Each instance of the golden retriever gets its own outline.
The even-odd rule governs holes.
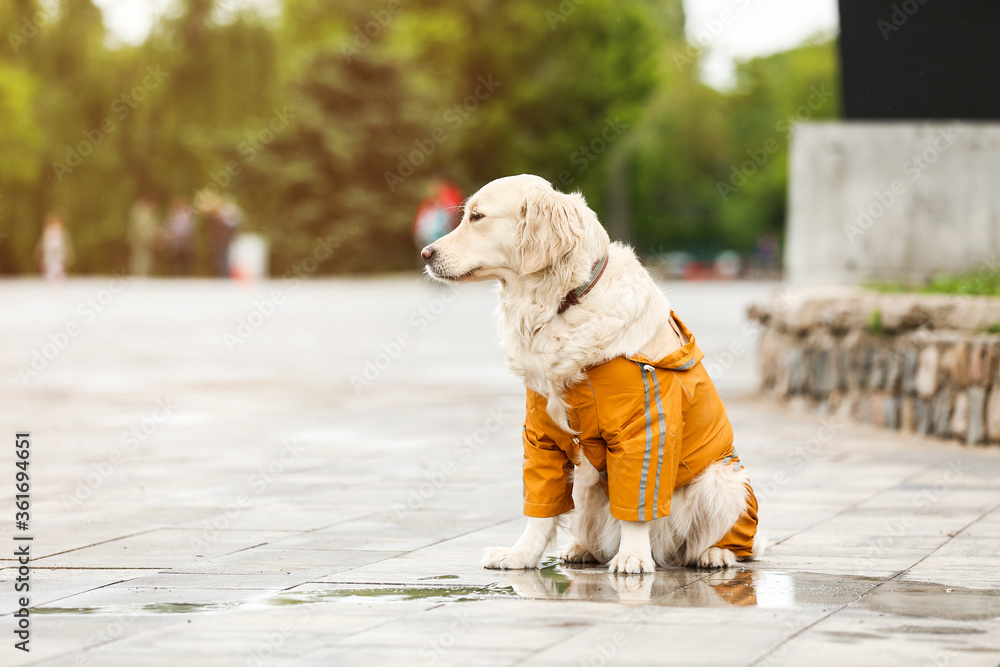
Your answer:
[[[466,201],[461,223],[455,230],[422,250],[428,276],[443,282],[499,280],[497,319],[509,368],[532,390],[547,400],[546,412],[555,425],[572,434],[563,392],[585,379],[587,369],[621,356],[647,352],[663,356],[687,342],[673,320],[669,304],[629,247],[612,241],[581,194],[562,194],[539,176],[521,175],[493,180]],[[613,573],[651,573],[657,564],[727,567],[738,561],[733,552],[714,546],[745,511],[750,482],[743,467],[715,462],[683,488],[674,489],[669,515],[648,522],[613,519],[606,490],[601,485],[601,474],[585,456],[578,457],[571,495],[575,508],[570,527],[572,542],[559,553],[562,561],[604,561]],[[513,547],[488,548],[484,553],[483,566],[498,569],[534,569],[555,537],[559,517],[529,517],[525,531]],[[755,558],[763,549],[759,540],[753,544]]]

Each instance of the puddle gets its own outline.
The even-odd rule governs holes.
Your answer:
[[[905,581],[891,581],[879,587],[873,594],[862,599],[857,606],[873,611],[922,618],[933,618],[953,620],[980,620],[994,618],[1000,616],[1000,591],[988,591]]]
[[[97,607],[58,607],[46,606],[34,607],[30,609],[32,614],[74,614],[78,615],[93,614],[173,614],[200,613],[230,609],[242,605],[239,601],[225,603],[207,603],[201,604],[189,603],[164,603],[130,606],[132,605],[120,605]]]
[[[313,604],[337,599],[361,597],[368,598],[383,598],[393,600],[435,600],[459,602],[501,597],[509,597],[517,595],[510,588],[445,586],[437,587],[378,586],[365,588],[359,587],[344,587],[310,591],[292,591],[262,600],[263,605],[280,605]]]
[[[982,629],[950,626],[942,626],[938,627],[932,626],[904,626],[896,628],[892,628],[888,631],[901,634],[916,634],[953,635],[976,634],[985,634],[986,631]]]
[[[971,589],[919,582],[889,581],[868,577],[739,569],[709,573],[681,568],[664,569],[648,575],[623,577],[610,575],[603,568],[558,566],[552,565],[541,570],[519,573],[498,584],[497,588],[509,588],[520,597],[534,599],[555,599],[642,604],[670,607],[754,606],[766,609],[830,609],[844,605],[876,612],[908,617],[954,620],[977,620],[1000,617],[1000,591]]]
[[[295,590],[243,601],[205,604],[169,603],[99,607],[36,607],[31,611],[38,614],[197,614],[239,608],[332,603],[347,600],[471,602],[502,598],[570,600],[676,607],[716,607],[741,606],[780,610],[832,609],[849,604],[850,608],[905,617],[965,621],[1000,617],[1000,591],[970,589],[944,585],[854,576],[742,569],[710,572],[683,568],[670,568],[640,576],[615,576],[598,566],[564,566],[549,558],[539,570],[514,573],[499,583],[486,586],[449,585],[442,582],[459,579],[461,575],[447,574],[424,577],[428,584],[405,586],[330,585],[310,590]],[[916,626],[902,625],[898,632],[929,632]],[[956,632],[949,628],[941,628],[941,635]]]

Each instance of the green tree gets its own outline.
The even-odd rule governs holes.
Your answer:
[[[428,129],[402,113],[410,94],[404,72],[397,66],[330,53],[317,56],[296,87],[288,107],[292,123],[283,129],[247,163],[238,191],[258,217],[261,230],[272,239],[275,273],[284,274],[314,255],[321,238],[336,248],[333,259],[317,267],[305,266],[305,272],[343,272],[413,267],[413,252],[409,237],[409,225],[419,197],[415,183],[404,178],[390,189],[384,174],[414,147],[412,142],[425,137]]]

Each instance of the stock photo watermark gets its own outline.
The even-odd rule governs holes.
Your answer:
[[[481,427],[461,439],[453,445],[451,457],[441,462],[434,468],[423,473],[426,480],[408,494],[405,503],[397,503],[394,508],[398,518],[402,519],[423,508],[444,484],[459,471],[461,463],[468,462],[492,437],[508,420],[502,409],[492,409]]]
[[[718,380],[735,365],[737,361],[753,348],[749,345],[757,340],[767,330],[767,325],[760,319],[754,319],[741,325],[740,329],[741,337],[732,341],[724,351],[711,353],[704,358],[703,363],[709,375],[714,381]],[[785,287],[776,290],[766,311],[771,314],[779,314],[788,311],[794,304],[798,302],[800,297]]]
[[[894,179],[887,188],[873,191],[870,203],[859,208],[854,222],[844,224],[843,229],[849,242],[853,245],[901,198],[908,193],[911,187],[937,162],[939,158],[951,148],[958,137],[965,132],[965,128],[959,125],[953,125],[936,131],[933,141],[921,152],[910,157],[901,167],[901,178]]]
[[[960,460],[951,459],[947,461],[947,469],[943,475],[943,479],[924,489],[914,494],[910,500],[911,511],[904,515],[883,524],[884,534],[878,537],[873,545],[866,550],[865,557],[873,558],[886,554],[891,549],[897,545],[897,541],[903,537],[914,528],[918,515],[927,514],[947,496],[958,482],[962,480],[972,467]]]
[[[736,9],[725,8],[718,14],[716,18],[705,21],[683,52],[674,50],[673,61],[678,71],[682,71],[686,68],[696,63],[701,52],[705,49],[710,48],[719,37],[726,31],[727,27],[735,23],[739,13],[744,11],[751,5],[751,0],[733,0],[732,4]]]
[[[881,19],[876,23],[884,41],[888,41],[893,34],[901,29],[908,21],[929,0],[903,0],[903,2],[891,5],[892,10],[887,19]]]
[[[420,660],[409,664],[414,665],[421,665],[428,667],[438,661],[448,650],[456,645],[459,636],[468,630],[470,626],[468,616],[464,613],[460,613],[448,626],[434,637],[428,640],[420,652]]]
[[[775,471],[770,478],[761,483],[755,485],[755,494],[762,499],[772,499],[782,487],[793,479],[788,473],[801,471],[809,461],[813,460],[821,454],[826,446],[833,442],[845,424],[837,422],[835,417],[827,417],[822,420],[820,426],[810,438],[787,453],[784,458],[787,468]]]
[[[223,343],[231,353],[236,352],[242,344],[250,340],[257,331],[278,312],[279,308],[287,302],[287,294],[281,289],[272,289],[268,296],[254,300],[247,314],[239,319],[233,329],[223,333]],[[332,256],[334,252],[342,243],[342,238],[331,232],[325,237],[317,238],[314,243],[312,253],[295,264],[282,275],[282,279],[291,281],[290,292],[298,289],[303,281],[316,272],[321,264]]]
[[[65,150],[65,157],[63,161],[54,161],[51,166],[58,182],[62,183],[64,177],[78,167],[98,148],[103,144],[107,137],[116,131],[120,122],[124,122],[131,114],[169,75],[157,65],[155,69],[151,66],[146,68],[146,75],[140,83],[114,100],[110,108],[110,114],[106,116],[92,129],[82,131],[83,139],[74,145],[66,145]]]
[[[50,333],[46,341],[39,346],[22,355],[27,361],[17,366],[18,374],[23,384],[27,385],[50,367],[55,361],[85,329],[92,322],[111,305],[118,295],[128,287],[133,278],[117,271],[112,271],[112,277],[105,286],[92,295],[80,301],[75,311],[81,320],[71,319],[56,331]]]
[[[349,61],[372,43],[390,24],[393,20],[402,10],[402,0],[389,0],[383,9],[373,9],[368,12],[372,20],[367,21],[363,24],[356,25],[350,37],[350,41],[341,46],[341,52]]]
[[[583,4],[587,0],[562,0],[557,8],[558,11],[546,10],[544,15],[549,24],[551,30],[554,31],[558,28],[560,24],[566,22],[579,6]]]
[[[219,508],[219,512],[211,518],[203,521],[201,534],[192,537],[190,541],[190,550],[196,553],[202,551],[220,538],[223,532],[229,529],[245,510],[251,507],[255,499],[261,494],[275,481],[285,473],[290,465],[295,462],[302,453],[303,446],[294,438],[286,441],[278,454],[246,478],[249,491],[241,493]]]
[[[247,315],[239,319],[233,331],[223,333],[223,340],[229,352],[235,352],[239,346],[248,341],[261,326],[276,313],[279,308],[286,300],[286,296],[280,289],[273,289],[267,297],[254,300],[253,305]]]
[[[826,84],[810,86],[810,95],[803,104],[777,121],[773,127],[782,137],[772,136],[767,138],[759,147],[747,149],[746,154],[748,158],[740,163],[731,165],[728,181],[716,181],[716,187],[723,200],[727,200],[748,182],[750,178],[766,165],[773,156],[786,146],[795,124],[807,121],[833,97],[835,92],[827,88]]]
[[[295,624],[289,621],[285,621],[276,630],[268,632],[251,652],[244,664],[248,667],[262,667],[277,654],[288,644],[295,633]],[[312,612],[307,604],[300,622],[307,620],[311,617]]]
[[[608,150],[611,145],[616,142],[629,127],[629,125],[622,123],[617,116],[613,119],[605,119],[604,126],[595,137],[585,144],[579,146],[570,156],[570,163],[577,168],[575,172],[577,176],[586,171],[591,165],[595,161]],[[558,182],[564,187],[572,185],[575,180],[574,172],[570,170],[561,170],[557,176]]]
[[[461,294],[453,285],[447,285],[444,289],[444,294],[434,298],[428,304],[418,307],[408,318],[409,329],[400,332],[390,340],[382,342],[379,347],[380,351],[373,356],[366,358],[360,372],[352,374],[350,380],[356,394],[360,395],[362,391],[378,380],[382,375],[415,341],[417,337],[428,329]]]
[[[408,178],[436,152],[437,148],[448,140],[451,132],[457,129],[486,101],[502,86],[502,82],[494,80],[493,74],[479,77],[477,86],[473,92],[444,112],[442,119],[444,125],[435,127],[427,137],[414,140],[415,148],[408,153],[397,155],[398,165],[395,171],[385,171],[383,175],[391,193]]]
[[[290,126],[297,116],[296,112],[286,105],[281,109],[273,108],[271,117],[265,126],[250,134],[246,135],[244,139],[236,148],[241,160],[229,160],[222,168],[209,172],[210,182],[198,190],[194,198],[195,208],[202,210],[209,208],[213,200],[219,196],[242,172],[244,167],[251,162],[286,129]]]
[[[40,8],[34,13],[29,16],[22,17],[19,32],[8,32],[8,40],[15,54],[32,39],[38,35],[42,28],[49,24],[59,13],[60,4],[59,0],[40,0],[38,4]]]
[[[61,501],[65,510],[75,510],[92,497],[97,490],[103,485],[128,458],[133,453],[146,446],[147,441],[176,413],[178,407],[170,396],[157,400],[153,409],[147,417],[133,424],[121,434],[119,440],[121,447],[114,450],[100,461],[91,464],[90,471],[78,479],[71,495],[65,493]]]

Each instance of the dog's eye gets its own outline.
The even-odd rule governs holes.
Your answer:
[[[481,213],[477,211],[471,213],[469,217],[470,221],[477,221],[485,217],[482,213]]]

